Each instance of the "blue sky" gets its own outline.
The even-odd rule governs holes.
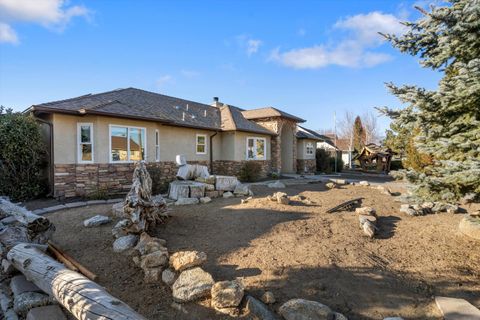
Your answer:
[[[419,18],[413,7],[419,1],[370,1],[366,0],[292,1],[122,1],[0,0],[0,104],[18,110],[23,110],[33,104],[126,87],[134,87],[210,104],[213,96],[219,96],[222,102],[246,108],[273,106],[307,119],[306,126],[313,129],[332,128],[334,111],[339,119],[346,110],[360,115],[378,106],[399,107],[399,102],[385,89],[384,82],[392,81],[398,84],[417,84],[432,89],[437,85],[439,74],[420,67],[416,58],[399,53],[377,35],[376,31],[400,33],[404,30],[398,21]],[[388,126],[388,118],[378,118],[382,131]]]

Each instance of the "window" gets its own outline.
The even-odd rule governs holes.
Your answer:
[[[309,142],[307,143],[306,144],[305,149],[306,155],[313,155],[314,153],[314,147],[313,143]]]
[[[80,163],[84,163],[93,162],[93,123],[77,123],[77,129],[78,161]]]
[[[146,150],[146,132],[145,128],[129,127],[110,125],[110,146],[111,162],[125,162],[145,160]]]
[[[247,140],[247,160],[265,160],[266,158],[266,138],[248,137]]]
[[[206,147],[207,136],[203,134],[197,134],[196,137],[196,154],[207,154]]]
[[[157,130],[155,130],[155,159],[158,163],[160,160],[160,154],[159,137],[159,131]]]

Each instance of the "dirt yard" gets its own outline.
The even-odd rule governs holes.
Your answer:
[[[407,319],[442,319],[432,299],[436,295],[465,298],[476,306],[480,306],[479,264],[480,258],[479,242],[459,234],[457,227],[462,215],[444,214],[410,217],[399,212],[400,205],[391,197],[371,188],[350,186],[327,191],[323,184],[306,184],[287,187],[286,192],[290,195],[301,194],[316,203],[307,206],[298,202],[288,206],[274,203],[262,197],[277,191],[261,186],[254,186],[255,199],[246,204],[240,204],[240,199],[215,199],[211,204],[192,206],[174,207],[169,222],[157,229],[156,236],[166,239],[169,251],[198,250],[207,252],[208,261],[204,268],[217,280],[242,279],[248,293],[258,297],[267,289],[273,292],[278,302],[272,307],[276,309],[289,298],[303,298],[319,301],[344,314],[350,319],[382,319],[387,316],[401,316]],[[53,239],[63,248],[99,275],[99,283],[149,319],[227,319],[222,315],[216,315],[208,306],[209,301],[187,304],[181,309],[173,307],[169,288],[162,284],[143,284],[142,273],[128,256],[113,253],[111,230],[113,224],[89,229],[83,227],[82,220],[97,214],[110,214],[110,204],[56,212],[48,216],[58,228]],[[376,239],[365,238],[359,227],[358,218],[352,212],[326,213],[329,208],[356,197],[364,197],[363,204],[374,207],[379,215],[380,232]]]

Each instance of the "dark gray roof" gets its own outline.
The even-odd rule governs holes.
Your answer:
[[[259,133],[271,135],[275,133],[261,126],[255,122],[248,120],[243,116],[240,108],[223,104],[220,108],[221,112],[222,124],[222,129],[225,131],[243,131]]]
[[[212,106],[200,103],[133,88],[127,88],[96,94],[90,94],[70,99],[63,100],[40,104],[32,106],[33,110],[56,112],[63,112],[77,114],[92,114],[141,119],[161,122],[174,125],[217,130],[221,130],[220,110]]]
[[[302,126],[298,126],[298,129],[296,133],[296,137],[299,139],[305,139],[322,140],[322,141],[325,139],[322,139],[321,135],[314,131],[303,127]]]
[[[273,107],[264,107],[266,108],[261,108],[249,110],[246,110],[242,111],[243,116],[247,119],[259,119],[263,118],[280,117],[288,118],[297,122],[305,122],[305,120],[280,110]]]

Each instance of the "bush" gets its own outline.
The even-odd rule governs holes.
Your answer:
[[[9,197],[13,200],[24,200],[33,198],[37,196],[43,191],[41,171],[42,164],[44,163],[45,149],[40,130],[40,127],[33,117],[20,113],[14,113],[10,110],[6,110],[0,105],[0,195],[5,195]]]
[[[390,170],[394,171],[402,169],[404,169],[402,162],[402,160],[392,160],[390,166]]]
[[[250,161],[245,161],[240,170],[238,179],[243,182],[253,182],[259,179],[262,170],[261,166],[258,162]]]
[[[323,149],[317,149],[316,152],[316,159],[317,171],[319,172],[330,173],[335,171],[335,156]],[[343,160],[342,160],[340,156],[337,156],[337,172],[341,172],[344,166]]]

